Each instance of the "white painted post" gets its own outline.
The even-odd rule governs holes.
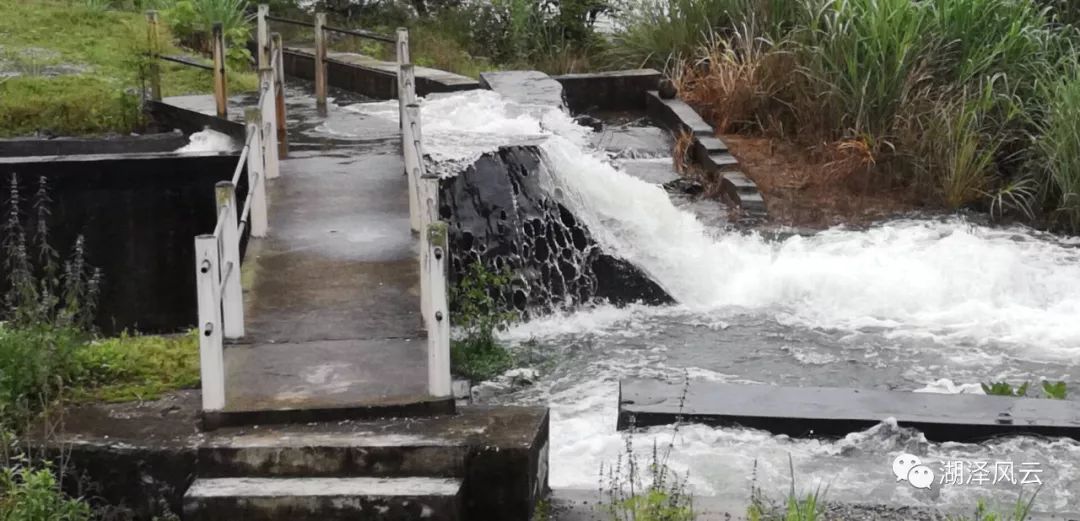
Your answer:
[[[267,204],[266,190],[267,191],[264,143],[262,128],[263,128],[259,109],[251,108],[246,110],[247,131],[251,141],[247,164],[248,178],[248,190],[252,194],[248,218],[251,237],[265,237],[268,231]]]
[[[244,324],[243,295],[240,280],[240,263],[238,219],[239,213],[235,192],[235,185],[230,181],[221,181],[216,184],[216,197],[219,219],[223,219],[221,238],[222,276],[227,278],[222,279],[222,331],[225,338],[236,339],[244,336]]]
[[[219,118],[227,118],[227,102],[228,96],[227,91],[226,68],[225,60],[226,54],[225,44],[223,32],[223,24],[215,21],[212,27],[213,63],[213,78],[214,96],[216,104],[216,111]]]
[[[277,129],[276,141],[275,142],[278,148],[277,158],[288,158],[288,138],[286,124],[287,118],[285,100],[285,88],[283,46],[281,33],[273,33],[272,38],[272,45],[276,58],[276,64],[274,68],[276,79],[275,84],[276,116],[274,121]]]
[[[404,83],[403,70],[401,66],[411,63],[409,47],[409,34],[407,28],[399,27],[396,34],[397,38],[396,51],[396,55],[398,67],[397,86],[399,105],[399,126],[404,120],[404,116],[405,106],[409,104],[413,100],[408,100],[401,94],[405,88]]]
[[[259,69],[270,68],[270,47],[269,30],[267,17],[269,14],[269,4],[261,4],[258,6],[257,21],[257,44],[258,48],[257,65]]]
[[[214,293],[220,276],[218,244],[217,239],[214,235],[200,235],[195,238],[195,260],[198,302],[198,330],[200,349],[200,367],[203,411],[221,411],[225,405],[225,391],[221,315],[221,306]]]
[[[260,73],[260,80],[263,99],[263,104],[261,108],[262,134],[262,141],[264,152],[266,179],[276,179],[280,174],[279,150],[277,142],[277,136],[276,123],[278,115],[276,103],[274,71],[270,69],[262,69]]]
[[[413,144],[420,141],[419,130],[418,120],[419,108],[414,103],[406,104],[409,99],[408,95],[403,95],[398,97],[402,109],[401,113],[402,121],[402,147],[408,187],[410,222],[411,228],[414,232],[419,232],[424,229],[420,219],[421,211],[417,188],[419,167],[422,160],[417,149]],[[414,66],[410,64],[402,64],[399,68],[399,77],[403,78],[402,86],[408,86],[414,73]],[[415,112],[406,107],[410,106],[417,107]],[[405,88],[400,93],[407,93],[409,89]]]
[[[315,48],[314,65],[315,69],[314,74],[315,89],[318,107],[325,107],[327,102],[327,66],[326,61],[327,53],[324,28],[326,21],[326,13],[316,13],[314,25]]]
[[[446,277],[448,249],[448,227],[444,222],[436,221],[427,226],[427,247],[421,268],[429,287],[431,324],[427,330],[428,346],[429,394],[435,397],[446,397],[451,395],[450,352],[450,337]],[[424,178],[425,184],[434,184],[437,192],[437,179]]]

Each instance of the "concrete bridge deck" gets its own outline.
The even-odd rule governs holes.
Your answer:
[[[354,416],[368,408],[384,413],[429,410],[426,339],[419,310],[418,238],[410,231],[406,179],[400,151],[400,135],[396,121],[370,119],[332,104],[324,115],[315,111],[313,99],[302,90],[290,91],[288,99],[290,155],[281,161],[281,176],[268,182],[269,236],[249,241],[243,264],[246,337],[225,347],[226,415],[240,422],[276,422],[275,415],[287,415],[290,421],[334,418],[335,414]],[[213,106],[206,97],[185,97],[165,101],[209,113]]]

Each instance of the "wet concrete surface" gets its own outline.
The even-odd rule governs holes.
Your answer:
[[[287,117],[291,155],[281,161],[280,177],[268,183],[269,236],[250,241],[243,265],[246,337],[226,348],[226,413],[378,406],[427,400],[426,336],[419,311],[418,239],[410,231],[407,186],[396,123],[346,110],[345,105],[365,101],[342,91],[331,91],[334,101],[324,113],[316,109],[309,85],[298,83],[287,88]],[[207,113],[213,110],[208,96],[172,98],[168,102]],[[242,114],[241,106],[253,103],[253,96],[239,96],[230,100],[230,116]]]
[[[269,235],[251,243],[244,266],[246,335],[242,344],[226,348],[226,411],[335,408],[424,400],[427,391],[426,342],[419,312],[418,240],[410,231],[406,176],[397,145],[397,126],[374,120],[332,104],[326,114],[315,112],[313,100],[304,95],[291,95],[289,111],[291,155],[281,163],[281,176],[269,183]],[[345,141],[336,138],[332,128],[366,128],[365,139]]]

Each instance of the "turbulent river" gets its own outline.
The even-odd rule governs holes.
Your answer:
[[[1065,380],[1074,396],[1080,395],[1080,250],[1077,242],[1020,228],[991,228],[957,218],[895,221],[860,230],[836,229],[776,241],[735,229],[709,228],[674,205],[663,190],[625,174],[589,144],[588,131],[557,110],[511,104],[490,91],[475,91],[427,99],[423,105],[425,144],[447,173],[504,143],[539,142],[552,183],[549,188],[588,227],[603,248],[634,263],[679,302],[671,306],[588,307],[519,324],[502,335],[507,343],[527,354],[541,375],[533,385],[490,398],[495,403],[548,405],[551,409],[550,485],[557,488],[597,488],[600,465],[613,463],[628,441],[615,430],[618,380],[628,377],[696,378],[727,382],[953,392],[987,380]],[[920,433],[885,423],[838,440],[793,439],[748,429],[682,426],[675,435],[671,466],[688,474],[695,493],[746,501],[753,474],[767,492],[783,493],[789,483],[789,456],[802,489],[828,485],[828,500],[967,508],[978,498],[1012,502],[1018,487],[999,483],[938,487],[932,493],[897,483],[891,469],[892,458],[901,451],[920,455],[932,469],[953,460],[1030,463],[1042,471],[1037,510],[1080,512],[1080,442],[1019,436],[971,444],[927,442]],[[673,438],[671,426],[634,434],[629,440],[644,452],[656,440],[665,445]],[[374,118],[396,119],[396,103],[354,105],[352,109]]]

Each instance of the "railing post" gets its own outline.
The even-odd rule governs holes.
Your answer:
[[[266,192],[267,188],[266,159],[264,151],[266,147],[263,137],[263,125],[259,108],[248,108],[245,113],[246,127],[250,142],[247,164],[248,180],[248,191],[252,194],[248,218],[249,219],[250,233],[251,237],[265,237],[268,231],[267,202]]]
[[[227,277],[222,280],[222,333],[225,338],[236,339],[244,336],[243,294],[240,279],[240,266],[238,215],[235,187],[231,181],[220,181],[215,186],[219,219],[223,219],[221,242],[222,274]]]
[[[447,292],[447,256],[448,226],[443,222],[434,220],[423,234],[427,235],[427,248],[423,250],[422,275],[428,281],[430,300],[429,305],[428,350],[429,394],[434,397],[445,397],[451,395],[450,350],[450,337]],[[424,179],[430,184],[434,184],[437,189],[438,180]]]
[[[269,68],[271,59],[270,50],[269,28],[267,17],[269,14],[269,4],[259,4],[257,12],[257,65],[259,69]]]
[[[408,188],[410,223],[411,229],[416,232],[421,232],[423,228],[420,216],[421,211],[417,188],[419,167],[422,160],[418,150],[412,145],[420,140],[419,131],[419,125],[414,125],[414,117],[418,118],[419,108],[414,112],[407,107],[415,105],[407,94],[414,75],[414,66],[410,64],[402,64],[399,68],[399,77],[403,79],[400,84],[402,88],[399,92],[399,104],[402,108],[401,112],[402,146]]]
[[[276,115],[275,121],[277,129],[277,137],[276,141],[278,148],[278,158],[284,158],[288,157],[288,140],[286,124],[287,113],[286,115],[283,51],[283,47],[282,38],[280,33],[274,33],[272,36],[272,46],[276,55],[272,60],[276,59],[275,76],[275,89]]]
[[[160,51],[159,16],[156,10],[151,10],[146,12],[147,24],[148,50],[150,59],[148,69],[151,96],[151,100],[160,101],[162,98],[159,55]]]
[[[220,22],[215,22],[212,29],[213,47],[213,72],[214,96],[216,104],[217,116],[221,118],[227,118],[227,94],[225,60],[226,52],[223,31],[223,24]]]
[[[259,72],[263,104],[261,108],[261,125],[266,177],[271,180],[278,177],[280,173],[279,148],[277,141],[278,135],[276,122],[278,117],[276,94],[276,83],[273,69],[264,69]]]
[[[404,114],[405,106],[413,101],[411,100],[406,100],[402,94],[404,86],[403,70],[401,66],[411,63],[409,44],[409,36],[408,29],[403,27],[398,27],[396,34],[397,40],[396,49],[396,53],[398,68],[397,86],[398,90],[399,106],[399,125],[404,119]]]
[[[221,317],[221,306],[214,293],[220,276],[218,244],[216,236],[210,235],[200,235],[195,238],[195,257],[198,303],[198,329],[200,352],[200,367],[203,411],[221,411],[225,405],[225,391]]]
[[[326,13],[315,13],[314,31],[315,53],[314,59],[315,65],[314,77],[317,102],[318,107],[325,107],[327,102],[327,66],[326,61],[327,53],[324,28],[326,20]]]

